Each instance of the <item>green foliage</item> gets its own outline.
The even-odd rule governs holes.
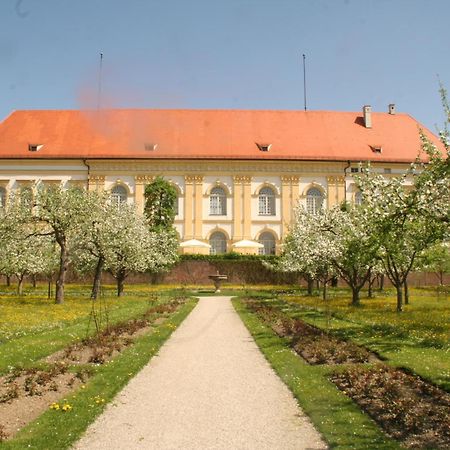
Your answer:
[[[150,184],[146,185],[144,194],[145,198],[145,204],[144,211],[152,231],[165,230],[170,229],[173,225],[175,217],[175,204],[177,200],[177,193],[175,188],[170,183],[159,176],[153,181]]]
[[[420,259],[420,266],[425,270],[430,271],[435,273],[438,278],[441,287],[444,283],[444,275],[450,273],[450,242],[443,242],[434,245],[425,251],[422,255]]]
[[[275,262],[279,257],[275,255],[250,255],[240,254],[236,252],[230,252],[228,253],[213,255],[189,254],[184,254],[179,257],[180,261],[207,261],[211,262],[224,261],[266,261]]]

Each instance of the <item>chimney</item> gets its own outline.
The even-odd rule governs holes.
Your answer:
[[[388,110],[389,114],[394,115],[396,114],[396,111],[395,104],[389,104],[388,106]]]
[[[372,110],[370,105],[364,105],[363,108],[363,112],[364,124],[366,128],[372,128],[372,121],[371,114]]]

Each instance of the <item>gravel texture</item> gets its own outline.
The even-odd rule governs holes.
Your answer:
[[[256,449],[260,450],[269,449],[327,449],[320,436],[299,408],[291,393],[274,372],[263,356],[232,306],[229,297],[204,297],[153,359],[122,391],[84,435],[74,448],[78,450],[93,449]]]

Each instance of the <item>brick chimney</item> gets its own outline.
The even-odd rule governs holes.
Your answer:
[[[388,110],[389,114],[394,115],[396,114],[396,111],[395,104],[389,104],[388,106]]]
[[[372,109],[370,105],[364,105],[363,108],[363,114],[364,124],[366,128],[372,128],[372,119],[371,115]]]

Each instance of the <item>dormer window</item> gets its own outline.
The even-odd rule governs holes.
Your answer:
[[[40,150],[44,145],[42,144],[28,144],[28,151],[32,152],[36,152]]]
[[[150,143],[145,143],[144,146],[145,150],[148,151],[155,151],[157,148],[158,144]]]
[[[271,149],[272,144],[268,144],[256,143],[257,146],[260,151],[267,152]]]
[[[382,153],[382,146],[380,145],[372,145],[371,148],[374,153]]]

